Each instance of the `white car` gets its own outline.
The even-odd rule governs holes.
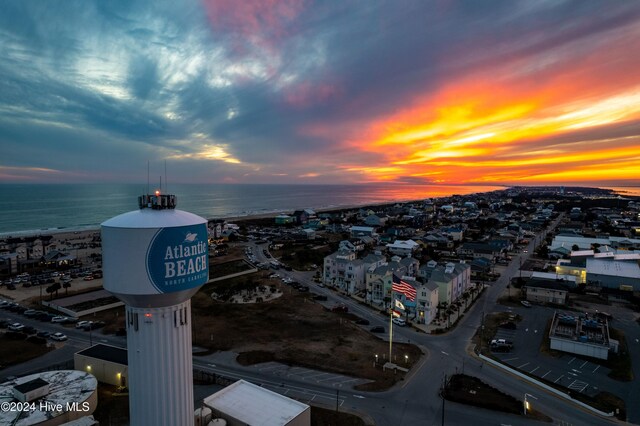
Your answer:
[[[68,338],[65,334],[58,332],[51,335],[50,336],[51,339],[57,341],[64,341],[68,339]]]
[[[56,316],[51,319],[52,324],[53,323],[64,323],[69,321],[71,319],[65,316]]]
[[[16,323],[18,322],[14,323],[13,323],[8,326],[8,330],[13,331],[19,331],[23,329],[24,329],[25,326],[20,323]]]
[[[403,326],[402,327],[406,326],[406,321],[404,319],[400,318],[393,318],[392,322],[399,326]]]
[[[80,321],[76,323],[75,328],[82,328],[86,326],[88,327],[90,325],[91,321]]]

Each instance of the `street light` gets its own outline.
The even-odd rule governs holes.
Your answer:
[[[378,354],[375,354],[375,358],[374,367],[377,365],[378,361]]]
[[[527,411],[530,410],[530,405],[527,399],[527,397],[530,397],[537,400],[538,398],[530,394],[526,393],[524,395],[524,413],[525,417],[527,415]]]
[[[404,357],[405,359],[405,364],[408,364],[408,356],[406,353]]]

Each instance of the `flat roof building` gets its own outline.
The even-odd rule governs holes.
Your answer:
[[[231,385],[204,399],[203,403],[213,411],[213,416],[226,420],[229,426],[243,426],[247,425],[256,426],[310,426],[310,406],[259,386],[250,383],[243,380],[239,380]]]
[[[608,359],[608,354],[610,349],[617,353],[618,341],[609,338],[609,332],[608,323],[606,319],[573,312],[568,313],[560,311],[555,311],[549,335],[550,341],[550,348],[555,350],[602,359]]]

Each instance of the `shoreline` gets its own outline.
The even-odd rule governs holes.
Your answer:
[[[81,234],[100,231],[100,224],[93,225],[84,225],[35,229],[14,231],[0,232],[0,241],[13,238],[25,238],[48,235],[56,236],[60,234]],[[350,210],[367,207],[389,206],[398,203],[404,203],[421,202],[427,199],[436,200],[452,196],[457,194],[450,194],[448,195],[434,196],[415,199],[402,199],[354,204],[336,205],[317,207],[300,207],[299,209],[307,208],[319,213]],[[223,220],[230,223],[269,218],[282,214],[292,214],[294,210],[274,210],[269,211],[244,214],[231,214],[227,216],[206,217],[207,221]],[[508,190],[512,188],[539,188],[546,187],[553,188],[558,186],[552,185],[550,186],[503,186],[497,189],[491,191],[473,192],[456,195],[468,196]],[[610,188],[588,187],[579,187],[608,191],[613,194],[635,198],[640,196],[630,192],[622,193],[615,189],[622,189],[622,187]],[[574,186],[568,188],[578,188]]]

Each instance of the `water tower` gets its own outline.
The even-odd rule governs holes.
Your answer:
[[[199,216],[175,209],[176,196],[157,193],[139,197],[139,210],[117,216],[102,223],[104,288],[126,303],[126,323],[128,354],[128,381],[131,425],[194,425],[194,414],[192,358],[191,315],[190,299],[208,279],[208,254],[207,221]]]

